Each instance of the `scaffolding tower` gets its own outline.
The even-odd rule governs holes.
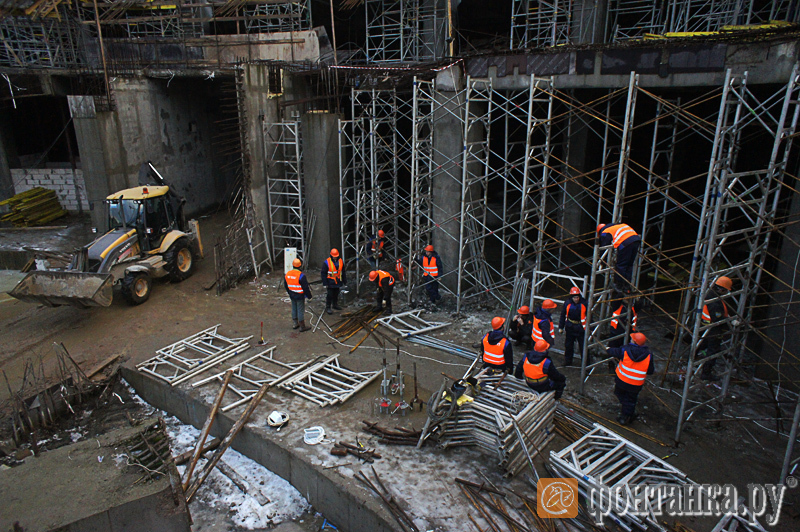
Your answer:
[[[450,21],[446,10],[440,7],[440,3],[435,0],[365,0],[366,20],[366,54],[368,62],[379,63],[404,63],[434,61],[442,57],[445,52],[445,41],[450,35]]]

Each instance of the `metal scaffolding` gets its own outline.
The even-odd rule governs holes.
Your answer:
[[[366,53],[368,62],[381,63],[403,63],[433,61],[442,57],[445,49],[445,41],[450,35],[450,20],[447,11],[440,6],[440,2],[429,0],[365,0],[366,20]]]
[[[79,23],[69,16],[65,9],[59,8],[60,17],[35,18],[30,16],[8,16],[0,18],[0,40],[3,44],[0,48],[0,66],[19,68],[70,68],[85,65],[83,33]]]

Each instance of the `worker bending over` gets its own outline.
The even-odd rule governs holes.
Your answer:
[[[491,324],[493,330],[488,333],[484,336],[482,341],[483,357],[483,364],[482,368],[511,373],[514,369],[513,358],[513,351],[511,342],[505,335],[502,329],[505,322],[505,318],[499,317],[493,317]]]
[[[607,348],[607,354],[618,360],[615,374],[615,388],[614,392],[620,402],[621,412],[617,420],[622,425],[627,425],[636,419],[637,415],[635,410],[639,394],[645,382],[646,376],[654,373],[653,355],[646,344],[647,339],[643,333],[632,333],[631,338],[632,342],[619,348],[611,347]]]
[[[533,317],[528,306],[523,306],[518,309],[518,313],[514,316],[509,325],[509,331],[508,335],[510,339],[514,340],[516,345],[524,344],[528,351],[532,348],[533,344],[532,337]]]
[[[301,259],[295,258],[292,263],[293,269],[286,273],[284,285],[290,298],[292,310],[293,329],[300,329],[300,333],[310,330],[306,325],[304,319],[305,303],[305,299],[312,299],[312,296],[309,285],[305,276],[301,271],[302,263]]]
[[[387,272],[380,270],[376,270],[369,273],[369,280],[376,283],[376,302],[375,311],[382,311],[385,300],[385,314],[392,314],[392,301],[391,299],[394,287],[395,280],[393,276]]]
[[[566,386],[566,377],[558,371],[548,354],[549,346],[545,340],[538,340],[534,346],[534,350],[525,353],[524,358],[517,364],[514,375],[517,379],[523,379],[531,390],[541,393],[555,390],[555,399],[560,399]]]

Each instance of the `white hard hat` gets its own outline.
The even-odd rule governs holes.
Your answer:
[[[285,424],[288,420],[288,414],[284,412],[280,411],[274,411],[267,417],[268,424],[272,427],[279,427]]]

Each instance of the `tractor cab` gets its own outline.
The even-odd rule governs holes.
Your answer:
[[[179,225],[177,221],[169,194],[169,186],[140,186],[120,191],[107,197],[110,232],[125,234],[132,230],[136,230],[140,247],[146,253],[160,248],[164,236]]]

